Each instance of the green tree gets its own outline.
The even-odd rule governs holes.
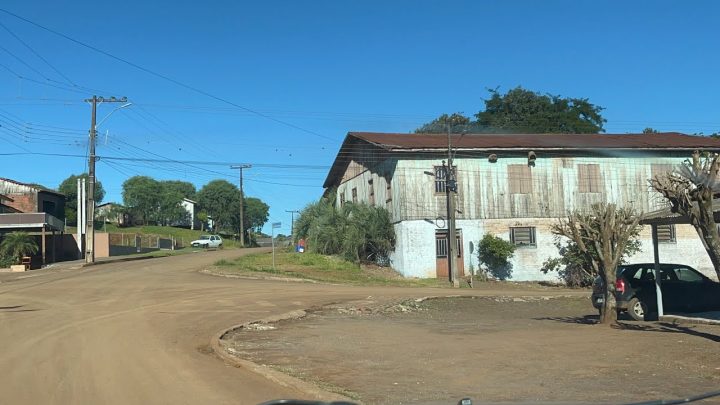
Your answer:
[[[654,134],[658,133],[658,131],[650,127],[646,127],[642,132],[644,134]]]
[[[61,182],[58,188],[58,192],[64,194],[66,198],[65,209],[65,217],[68,224],[74,224],[77,220],[77,179],[86,179],[87,183],[88,173],[83,173],[78,175],[73,174]],[[95,195],[94,195],[96,204],[102,202],[106,193],[101,182],[96,180]]]
[[[184,192],[189,191],[188,184],[194,191],[194,186],[190,183],[178,181],[159,181],[159,187],[157,220],[160,224],[168,226],[187,219],[190,215],[181,204],[183,198],[186,198]]]
[[[258,198],[252,197],[246,197],[245,200],[244,213],[245,217],[244,221],[245,231],[250,230],[256,232],[260,232],[262,228],[268,220],[269,212],[269,206]]]
[[[416,133],[446,133],[449,125],[452,133],[463,132],[461,131],[471,124],[471,119],[458,112],[459,113],[447,114],[443,114],[432,121],[423,125],[415,130]]]
[[[585,98],[573,98],[535,92],[517,87],[503,94],[497,89],[488,89],[490,97],[484,101],[485,109],[475,114],[476,121],[457,113],[449,115],[445,114],[417,129],[416,132],[429,133],[446,133],[448,124],[452,125],[451,132],[456,133],[466,130],[473,133],[580,133],[599,133],[604,131],[603,126],[606,121],[601,114],[602,108],[591,103]]]
[[[161,198],[161,187],[159,182],[152,178],[147,176],[135,176],[126,180],[122,185],[123,191],[122,193],[124,204],[132,214],[137,218],[141,218],[145,226],[151,221],[157,221]]]
[[[205,230],[205,226],[208,220],[208,215],[206,211],[205,211],[202,210],[197,213],[197,218],[200,222],[201,226],[201,231],[203,231]]]
[[[29,234],[25,232],[12,232],[5,235],[0,243],[0,256],[9,257],[13,259],[16,264],[20,264],[23,256],[32,255],[38,252],[38,248],[37,244]]]
[[[195,187],[192,183],[184,181],[172,180],[168,180],[163,182],[162,180],[163,186],[166,190],[171,190],[179,194],[184,198],[194,200],[197,192]]]
[[[235,185],[225,180],[213,180],[202,187],[197,194],[197,199],[201,209],[207,213],[213,220],[217,229],[226,230],[232,230],[239,221],[240,204],[240,191]]]

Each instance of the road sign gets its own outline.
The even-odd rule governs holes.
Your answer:
[[[281,228],[281,222],[274,222],[276,223],[272,223],[272,228],[274,229]]]

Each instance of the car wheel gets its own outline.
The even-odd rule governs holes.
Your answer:
[[[223,244],[221,244],[223,243],[219,244],[218,248],[221,249],[223,249]]]
[[[644,321],[648,313],[647,305],[640,300],[636,297],[633,297],[629,302],[627,311],[633,320],[638,321]]]

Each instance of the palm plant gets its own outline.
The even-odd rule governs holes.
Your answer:
[[[4,236],[2,242],[0,242],[0,256],[4,256],[12,258],[16,261],[17,264],[20,264],[23,256],[34,254],[38,252],[38,246],[31,236],[25,232],[12,232]]]

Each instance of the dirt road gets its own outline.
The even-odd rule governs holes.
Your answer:
[[[220,278],[197,272],[220,258],[236,258],[241,252],[226,250],[142,261],[110,264],[80,269],[31,273],[34,277],[0,283],[0,404],[254,404],[277,397],[308,397],[303,393],[281,387],[247,370],[228,366],[208,352],[210,338],[219,331],[232,325],[290,311],[333,302],[361,299],[368,296],[403,297],[453,294],[455,290],[384,288],[361,288],[329,285]],[[463,290],[463,293],[488,294],[493,292]]]

